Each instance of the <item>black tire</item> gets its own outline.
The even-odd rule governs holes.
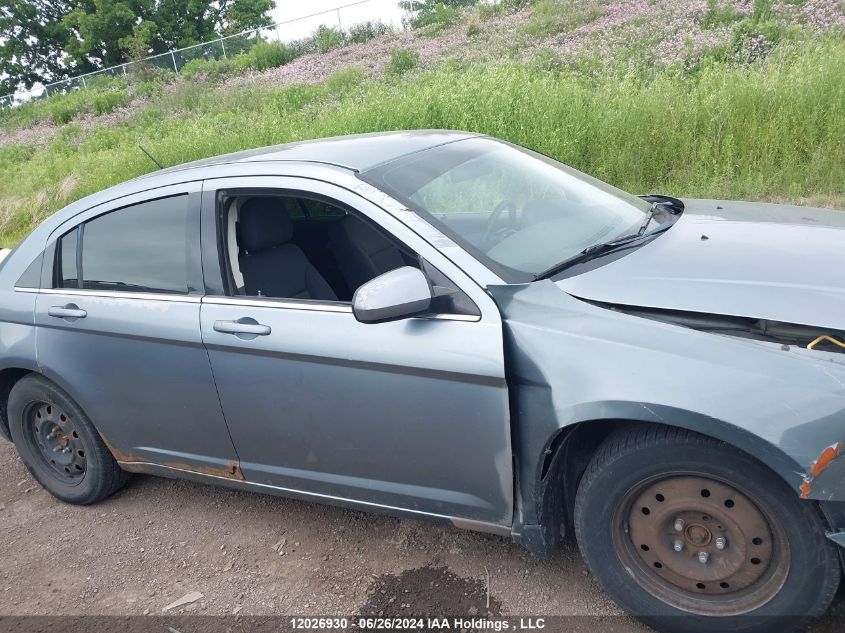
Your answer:
[[[121,469],[86,415],[70,396],[53,383],[39,375],[31,374],[21,379],[12,389],[8,401],[9,423],[11,435],[21,459],[34,478],[48,491],[57,498],[70,504],[83,505],[95,503],[113,494],[127,482],[129,474]]]
[[[802,500],[781,478],[752,457],[724,443],[692,432],[668,427],[639,427],[615,432],[598,448],[578,486],[575,507],[575,527],[578,544],[591,572],[621,607],[657,630],[688,633],[716,631],[750,633],[796,630],[825,613],[838,588],[841,572],[837,548],[825,536],[825,524],[816,504]],[[750,533],[765,532],[759,526],[769,526],[768,543]],[[694,574],[709,575],[707,582],[695,582]],[[763,549],[769,556],[763,560],[755,553]],[[749,585],[731,584],[736,577]],[[700,485],[712,480],[713,486]]]

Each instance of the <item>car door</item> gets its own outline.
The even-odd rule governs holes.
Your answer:
[[[50,236],[36,305],[37,355],[44,374],[65,389],[79,403],[121,462],[149,463],[227,477],[239,477],[236,454],[225,425],[199,327],[199,311],[203,285],[199,249],[199,183],[158,189],[98,206],[65,223]]]
[[[492,300],[460,270],[390,214],[346,189],[315,180],[279,177],[252,177],[207,181],[203,197],[203,246],[205,271],[226,266],[228,247],[221,238],[223,194],[239,190],[285,191],[319,196],[343,205],[399,237],[406,248],[423,257],[466,293],[479,308],[480,316],[441,314],[434,318],[415,318],[379,324],[362,324],[355,320],[349,303],[210,294],[202,299],[201,332],[210,356],[224,413],[248,481],[316,498],[473,521],[478,525],[509,526],[512,518],[512,461],[501,321]]]

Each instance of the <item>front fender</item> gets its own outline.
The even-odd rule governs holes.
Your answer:
[[[537,493],[540,488],[539,469],[554,437],[572,425],[600,420],[624,420],[673,425],[708,435],[733,445],[765,463],[803,498],[845,501],[845,459],[837,459],[845,434],[845,356],[793,348],[758,341],[707,333],[602,308],[571,297],[549,281],[530,284],[489,288],[504,317],[507,374],[513,409],[514,443],[519,463],[518,478],[519,521],[530,523],[537,521]]]

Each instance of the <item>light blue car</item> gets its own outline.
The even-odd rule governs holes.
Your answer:
[[[0,262],[0,434],[12,440],[32,475],[57,498],[70,503],[91,504],[117,491],[132,472],[194,479],[233,487],[439,521],[511,537],[537,555],[549,555],[573,531],[592,571],[619,605],[662,631],[789,631],[826,612],[840,582],[845,534],[845,373],[845,214],[817,209],[630,195],[531,151],[483,136],[450,131],[421,131],[347,137],[254,150],[162,170],[77,201],[46,220]]]

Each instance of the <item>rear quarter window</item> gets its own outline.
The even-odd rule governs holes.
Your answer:
[[[30,264],[14,285],[17,287],[24,288],[39,288],[40,286],[43,258],[44,255],[43,250]]]

